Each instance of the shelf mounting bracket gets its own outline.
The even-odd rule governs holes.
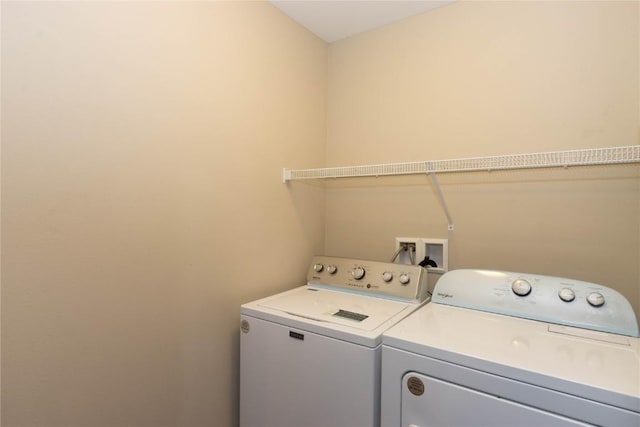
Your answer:
[[[436,173],[432,171],[432,170],[428,162],[425,165],[427,171],[427,175],[431,178],[440,202],[443,209],[447,218],[448,226],[448,231],[454,231],[454,226],[450,212],[440,186]]]

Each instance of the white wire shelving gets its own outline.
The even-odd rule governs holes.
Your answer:
[[[544,168],[636,163],[640,162],[640,145],[628,146],[545,152],[508,155],[440,160],[382,164],[293,170],[284,168],[283,175],[283,182],[294,180],[384,176],[422,174],[427,173],[443,173]]]
[[[508,155],[425,161],[368,165],[335,167],[291,170],[284,168],[283,173],[283,183],[293,180],[326,179],[361,177],[373,177],[403,175],[428,174],[432,179],[441,203],[447,216],[450,232],[454,229],[453,223],[437,179],[436,174],[444,173],[530,169],[581,166],[608,165],[640,163],[640,145],[625,146],[531,153]]]

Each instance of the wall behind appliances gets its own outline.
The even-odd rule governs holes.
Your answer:
[[[459,2],[334,44],[329,46],[329,76],[327,166],[334,166],[442,159],[639,144],[639,6],[637,2]],[[439,176],[456,228],[448,234],[446,218],[427,176],[340,180],[327,183],[326,251],[333,254],[387,260],[393,254],[394,236],[449,238],[450,268],[489,268],[564,276],[605,284],[624,293],[640,316],[640,169],[637,165],[579,169],[522,171],[443,175]]]
[[[237,422],[238,314],[241,303],[301,284],[311,255],[323,250],[324,199],[321,188],[311,185],[290,190],[280,182],[282,166],[293,164],[323,166],[325,133],[326,45],[265,2],[2,2],[2,426],[231,426]]]

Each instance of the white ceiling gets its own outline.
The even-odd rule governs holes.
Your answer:
[[[427,0],[381,0],[377,1],[359,0],[344,0],[340,1],[326,0],[286,0],[284,1],[270,1],[273,5],[318,36],[329,43],[345,38],[412,16],[420,14],[431,9],[449,4],[456,0],[441,1]]]

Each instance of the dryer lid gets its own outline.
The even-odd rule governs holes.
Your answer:
[[[561,327],[543,322],[440,304],[431,303],[383,333],[383,344],[416,355],[425,356],[480,371],[631,410],[638,411],[640,400],[640,338],[570,327]]]
[[[414,304],[375,297],[325,289],[321,289],[307,286],[296,292],[285,293],[263,300],[259,305],[263,307],[283,312],[303,318],[352,328],[365,331],[373,331],[387,321],[409,307],[414,307]]]

